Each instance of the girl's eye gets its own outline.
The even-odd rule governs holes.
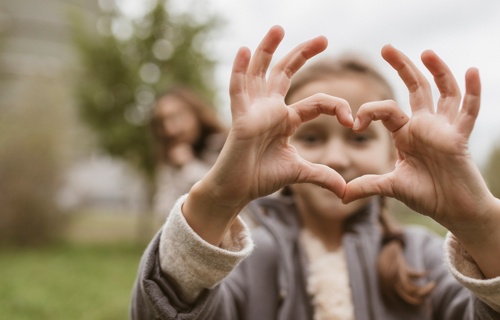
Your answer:
[[[320,143],[321,142],[321,138],[319,135],[315,134],[302,134],[296,139],[299,141],[303,144],[305,145],[312,146]]]
[[[362,145],[368,143],[371,139],[371,137],[369,135],[365,134],[355,134],[349,139],[354,143],[360,145]]]

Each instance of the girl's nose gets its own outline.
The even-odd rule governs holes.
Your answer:
[[[333,139],[327,144],[326,144],[325,148],[321,162],[337,171],[339,171],[349,166],[350,162],[348,151],[346,144],[342,139]]]

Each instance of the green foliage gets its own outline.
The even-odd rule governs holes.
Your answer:
[[[213,78],[214,61],[205,53],[205,45],[211,33],[221,23],[217,17],[208,17],[202,22],[196,20],[188,14],[171,14],[168,1],[159,1],[146,15],[138,19],[127,18],[116,8],[104,12],[99,21],[100,33],[88,32],[79,19],[72,19],[74,23],[74,41],[82,63],[83,73],[77,84],[76,91],[77,106],[84,121],[95,131],[100,147],[112,156],[124,159],[150,179],[154,176],[154,167],[153,141],[148,122],[149,113],[156,95],[166,90],[172,85],[180,83],[194,87],[209,97],[214,97]],[[130,34],[118,32],[116,26],[122,26],[122,30],[130,30]]]
[[[411,209],[401,202],[395,199],[388,198],[389,209],[392,215],[396,220],[396,221],[402,225],[411,225],[422,226],[430,230],[439,235],[444,237],[447,232],[446,228],[437,223],[436,221],[429,217],[421,214]]]
[[[500,198],[500,146],[496,145],[492,149],[486,164],[483,170],[483,174],[488,185],[490,190],[495,197]]]
[[[0,117],[0,244],[28,246],[45,244],[56,239],[60,232],[63,225],[62,214],[56,203],[57,194],[64,162],[61,133],[66,132],[60,118],[61,114],[58,108],[60,98],[56,93],[47,89],[51,87],[42,85],[42,81],[47,83],[46,79],[39,78],[34,80],[27,89],[28,94],[18,98],[15,106],[5,106]]]

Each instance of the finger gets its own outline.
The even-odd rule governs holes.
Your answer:
[[[284,29],[280,26],[273,26],[268,32],[257,48],[252,58],[248,69],[249,83],[248,82],[250,96],[253,96],[257,94],[261,94],[265,92],[266,78],[267,71],[272,59],[274,53],[284,37]]]
[[[345,188],[345,192],[342,198],[343,203],[349,203],[355,200],[375,195],[379,195],[383,196],[394,197],[394,194],[390,178],[392,175],[392,173],[388,173],[383,175],[368,175],[362,176],[350,181]]]
[[[346,183],[341,175],[331,168],[325,165],[311,163],[304,160],[306,162],[303,166],[295,183],[312,183],[319,186],[332,192],[340,198],[344,195]]]
[[[272,69],[269,77],[267,94],[275,93],[281,96],[285,96],[290,86],[292,76],[307,62],[307,60],[315,56],[327,48],[328,42],[324,36],[320,36],[303,43],[297,46],[279,61]]]
[[[468,137],[469,137],[473,129],[476,120],[479,113],[481,96],[481,85],[480,81],[479,72],[476,68],[470,68],[466,73],[466,91],[462,107],[458,116],[457,121],[458,129],[462,132]]]
[[[233,63],[232,71],[229,88],[231,101],[231,110],[233,117],[239,113],[246,111],[248,104],[247,84],[246,79],[247,70],[250,58],[250,50],[244,47],[240,48],[237,54]]]
[[[352,127],[353,121],[351,110],[347,101],[343,99],[323,94],[316,94],[305,99],[299,101],[289,106],[291,108],[297,113],[300,119],[301,123],[312,120],[322,114],[333,115],[337,117],[339,122],[346,127]]]
[[[384,101],[378,101],[366,103],[361,106],[356,113],[356,119],[353,126],[353,130],[357,132],[362,131],[367,128],[372,121],[381,120],[384,126],[391,132],[396,132],[405,125],[409,121],[409,117],[398,106],[394,100],[386,100]]]
[[[382,57],[396,70],[408,89],[411,109],[414,112],[418,110],[433,112],[433,101],[430,86],[424,75],[422,74],[409,58],[400,51],[389,45],[385,45],[382,50]]]
[[[440,93],[440,95],[436,112],[447,116],[450,121],[450,123],[454,121],[458,113],[461,97],[460,89],[456,80],[449,68],[432,50],[427,50],[422,53],[422,61],[433,76]]]

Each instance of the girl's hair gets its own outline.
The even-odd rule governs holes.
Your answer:
[[[421,304],[434,288],[435,284],[431,282],[421,285],[416,282],[425,276],[425,272],[418,272],[408,266],[404,257],[404,251],[405,241],[402,228],[391,219],[384,197],[380,197],[380,209],[379,221],[382,232],[382,241],[377,263],[377,272],[382,295],[386,303],[390,303],[396,299],[400,299],[412,305]],[[295,75],[292,81],[287,97],[303,86],[316,81],[328,80],[333,78],[355,76],[364,78],[372,82],[380,91],[381,99],[394,99],[393,90],[385,78],[369,63],[357,56],[347,55],[337,59],[324,58],[303,69]]]
[[[385,197],[380,197],[380,211],[379,220],[382,230],[382,247],[378,257],[377,267],[379,282],[383,297],[386,303],[391,303],[399,298],[412,305],[420,305],[435,287],[435,282],[429,282],[420,285],[415,282],[424,277],[426,273],[412,269],[406,262],[403,253],[403,249],[405,245],[405,241],[402,229],[399,225],[395,223],[388,210]]]
[[[194,153],[198,158],[207,145],[208,138],[212,135],[218,133],[225,133],[226,129],[217,116],[215,108],[210,103],[194,90],[184,86],[179,85],[171,88],[157,97],[151,120],[151,128],[156,139],[160,142],[159,145],[160,149],[164,148],[169,145],[170,141],[162,134],[162,130],[160,129],[161,121],[157,116],[155,110],[164,98],[169,97],[174,97],[183,101],[190,110],[197,118],[200,129],[200,134],[193,146]],[[160,153],[163,154],[161,149]]]
[[[351,54],[334,58],[328,57],[317,60],[307,67],[300,70],[292,79],[291,85],[285,98],[286,102],[288,97],[297,90],[307,84],[318,81],[327,80],[333,78],[352,76],[360,76],[372,81],[374,84],[379,86],[382,101],[388,99],[394,99],[394,94],[391,86],[387,81],[374,67],[359,56]]]

